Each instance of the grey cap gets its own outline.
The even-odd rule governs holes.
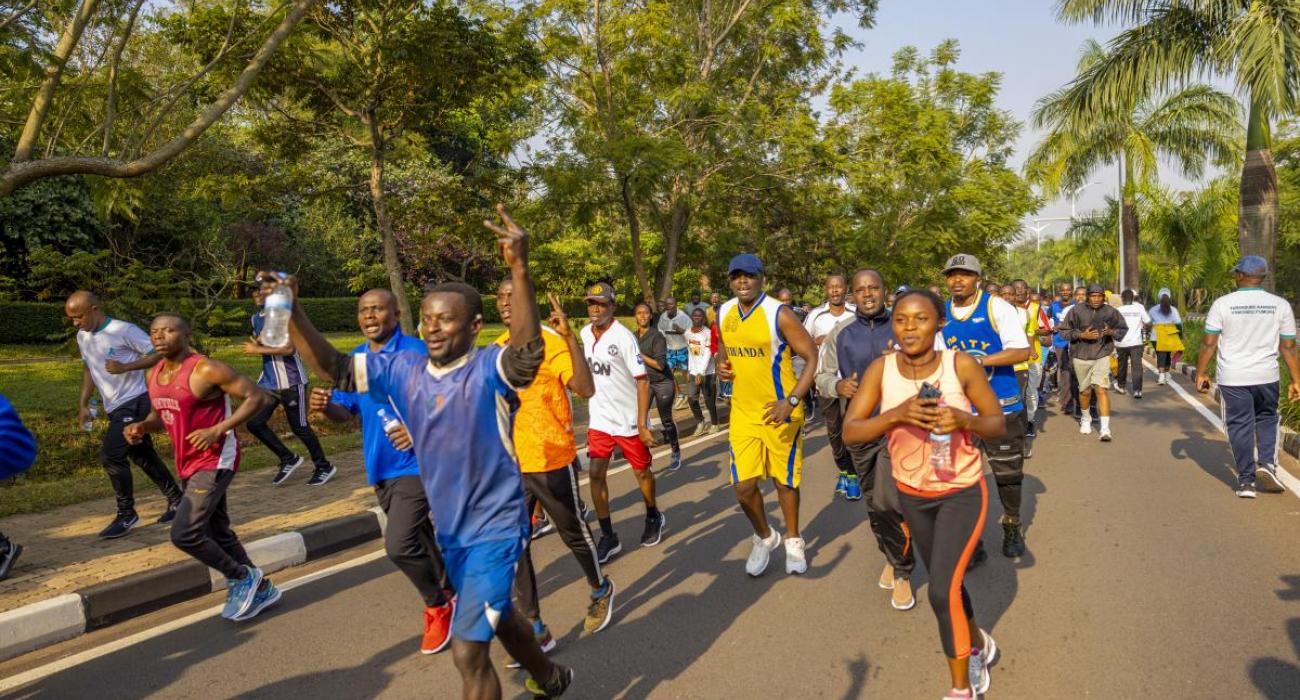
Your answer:
[[[1252,255],[1247,255],[1241,257],[1233,268],[1233,272],[1241,273],[1253,277],[1263,277],[1267,275],[1269,271],[1268,263],[1263,257]]]
[[[946,275],[953,271],[960,270],[972,272],[978,275],[982,275],[982,267],[980,262],[975,256],[967,254],[957,254],[948,259],[943,269],[942,274]]]

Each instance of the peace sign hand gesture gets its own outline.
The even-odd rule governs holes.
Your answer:
[[[484,221],[485,227],[495,233],[504,258],[509,268],[513,270],[527,266],[527,247],[528,233],[509,216],[503,204],[498,204],[496,209],[502,225],[495,224],[489,220]]]

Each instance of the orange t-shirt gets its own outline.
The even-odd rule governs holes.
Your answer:
[[[566,384],[573,375],[572,357],[565,341],[554,331],[543,326],[541,335],[544,341],[544,360],[532,384],[518,393],[520,407],[516,414],[513,435],[515,449],[522,473],[548,472],[566,467],[578,456],[573,433],[573,411]],[[503,346],[509,342],[509,330],[494,342]]]

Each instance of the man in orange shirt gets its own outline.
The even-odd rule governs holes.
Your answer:
[[[575,470],[571,466],[578,456],[573,433],[573,414],[569,390],[586,399],[594,394],[594,384],[589,366],[557,298],[550,294],[552,309],[548,327],[543,326],[544,360],[532,385],[518,393],[520,407],[516,414],[513,434],[515,450],[522,474],[527,506],[530,513],[539,504],[582,567],[592,591],[584,628],[587,633],[595,633],[605,628],[611,620],[615,585],[601,571],[593,538],[583,516]],[[541,618],[530,545],[526,545],[516,569],[514,592],[519,611],[530,620],[543,651],[551,651],[556,643]],[[503,322],[510,324],[512,283],[508,277],[497,289],[497,308]],[[495,341],[503,346],[509,339],[509,330]]]

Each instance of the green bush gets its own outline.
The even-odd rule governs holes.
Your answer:
[[[9,343],[32,343],[57,341],[68,336],[70,332],[70,326],[64,317],[61,304],[33,302],[0,302],[0,342]]]

